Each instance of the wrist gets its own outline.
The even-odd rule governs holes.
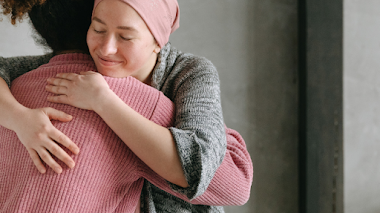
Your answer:
[[[9,129],[13,131],[16,131],[18,126],[19,126],[19,122],[22,122],[22,119],[26,117],[30,109],[20,104],[16,104],[14,105],[9,107],[9,111],[8,109],[7,112],[8,115],[5,122],[3,122],[5,128]]]
[[[93,99],[92,108],[92,110],[98,114],[100,114],[102,111],[107,110],[107,109],[109,105],[110,104],[115,102],[115,98],[119,98],[118,97],[111,89],[104,89],[100,90],[97,97]]]

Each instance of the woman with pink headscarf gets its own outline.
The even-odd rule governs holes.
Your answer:
[[[101,117],[139,159],[159,175],[172,183],[171,188],[186,195],[190,200],[203,194],[209,185],[223,159],[226,152],[226,134],[221,110],[219,81],[216,69],[208,60],[189,54],[181,53],[168,43],[169,35],[178,27],[179,13],[177,1],[100,0],[95,2],[91,25],[88,32],[87,41],[90,53],[99,73],[92,72],[76,73],[63,73],[48,79],[50,85],[46,87],[47,91],[57,94],[57,96],[47,98],[50,102],[67,104],[76,107],[93,111]],[[166,128],[147,119],[138,113],[117,96],[109,87],[106,80],[99,74],[119,78],[132,77],[161,91],[174,102],[176,109],[173,127]],[[142,209],[150,212],[180,209],[186,209],[190,211],[223,211],[219,208],[208,206],[195,206],[176,200],[175,205],[171,205],[170,196],[149,183],[144,183]],[[153,199],[161,199],[167,202],[158,202]],[[248,180],[252,179],[248,168]],[[156,206],[157,202],[165,206]]]

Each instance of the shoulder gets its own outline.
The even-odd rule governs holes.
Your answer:
[[[200,82],[198,83],[204,82],[201,84],[205,84],[208,82],[213,82],[219,84],[219,75],[217,70],[215,66],[211,61],[204,57],[199,56],[189,53],[180,53],[177,57],[175,62],[172,68],[171,75],[176,77],[177,82],[189,81],[192,83]]]
[[[162,60],[165,61],[165,70],[168,71],[177,73],[178,72],[188,72],[209,73],[213,73],[217,74],[217,69],[211,61],[204,57],[195,55],[191,53],[186,53],[179,50],[169,43],[162,49]]]
[[[183,53],[178,55],[174,68],[180,69],[182,71],[191,71],[203,73],[213,73],[217,74],[217,70],[213,63],[211,61],[204,57],[194,55],[190,53]]]
[[[185,53],[178,56],[170,75],[169,74],[169,79],[171,78],[172,83],[173,96],[178,98],[188,96],[195,100],[194,98],[198,97],[199,98],[201,94],[205,94],[209,95],[214,98],[219,97],[220,89],[220,81],[218,72],[216,68],[212,62],[204,57],[194,55],[189,53]]]
[[[189,53],[185,53],[178,50],[169,44],[163,48],[158,60],[158,65],[153,74],[154,87],[164,92],[164,94],[171,98],[175,95],[177,90],[184,87],[190,89],[196,87],[202,87],[204,88],[211,85],[218,87],[220,83],[219,76],[216,68],[212,62],[206,58]]]

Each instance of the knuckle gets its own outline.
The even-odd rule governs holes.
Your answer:
[[[39,130],[35,133],[35,137],[39,140],[42,140],[46,138],[46,136],[50,130],[50,127],[47,125],[42,125]]]
[[[51,146],[49,149],[50,152],[53,153],[58,153],[59,152],[59,148],[56,146]]]
[[[61,84],[63,80],[61,79],[57,79],[56,82],[57,80],[57,85],[60,85]]]
[[[41,131],[38,133],[45,134],[50,131],[50,125],[45,124],[41,126]]]
[[[41,158],[42,159],[45,161],[51,156],[46,152],[41,152],[43,153],[39,153],[39,155]]]
[[[57,93],[57,86],[53,86],[52,85],[51,90],[53,93]]]
[[[67,148],[70,150],[76,149],[75,145],[72,143],[67,143]]]
[[[55,86],[54,88],[54,92],[59,94],[61,92],[60,89],[62,87],[58,86]]]
[[[60,143],[64,143],[66,138],[63,134],[59,134],[57,137],[58,142]]]
[[[66,96],[67,98],[68,103],[73,103],[75,100],[75,98],[71,96]]]
[[[43,107],[45,108],[41,108],[35,109],[37,112],[47,114],[47,111],[50,109],[47,107]]]
[[[43,132],[37,132],[35,136],[36,136],[36,139],[41,141],[42,140],[44,139],[45,135]]]
[[[56,101],[61,102],[63,101],[63,96],[56,96],[54,97]]]

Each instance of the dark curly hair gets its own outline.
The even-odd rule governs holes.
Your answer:
[[[35,29],[41,36],[45,40],[47,45],[55,52],[78,49],[88,52],[86,41],[86,37],[87,31],[91,23],[91,18],[94,0],[0,0],[3,10],[3,14],[8,15],[10,14],[12,24],[15,24],[17,20],[21,21],[27,13]]]

